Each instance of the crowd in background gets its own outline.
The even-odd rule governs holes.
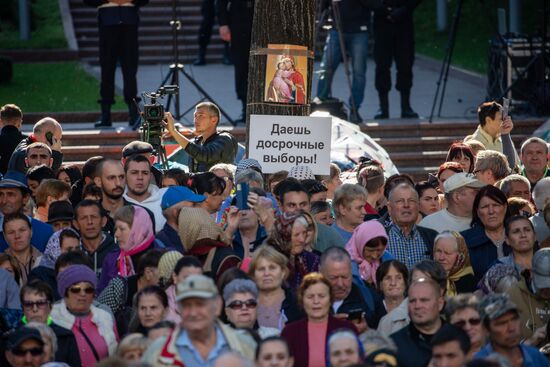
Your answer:
[[[36,122],[29,137],[20,133],[22,113],[14,104],[0,109],[0,173],[0,209],[2,223],[0,241],[0,326],[4,339],[0,346],[0,366],[180,366],[337,367],[358,366],[447,367],[474,366],[550,366],[550,338],[550,181],[548,170],[548,143],[530,136],[516,153],[511,137],[513,122],[494,101],[478,107],[479,128],[468,137],[458,137],[438,170],[419,183],[406,174],[387,176],[381,163],[366,157],[346,171],[340,161],[331,163],[329,176],[315,176],[308,166],[293,166],[272,174],[263,174],[260,162],[248,158],[236,163],[201,162],[206,171],[190,173],[178,168],[159,170],[151,144],[136,140],[125,145],[119,160],[91,156],[82,166],[63,163],[61,124],[49,117]],[[235,193],[244,184],[250,188],[244,204]]]

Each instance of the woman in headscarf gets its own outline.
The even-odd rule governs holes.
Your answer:
[[[304,276],[309,273],[318,271],[320,263],[320,256],[314,253],[305,250],[308,234],[309,222],[301,211],[294,213],[283,213],[277,217],[274,228],[267,240],[267,243],[286,256],[289,260],[288,266],[289,268],[289,275],[287,279],[289,285],[291,289],[296,290],[299,286]]]
[[[355,272],[357,266],[359,273],[363,280],[372,285],[376,286],[376,272],[380,264],[385,261],[390,260],[394,258],[386,249],[388,238],[386,230],[381,223],[376,220],[372,220],[363,223],[356,227],[350,239],[347,243],[345,247],[351,257],[353,264],[352,266]]]
[[[450,297],[462,293],[469,293],[474,291],[476,287],[474,272],[470,262],[469,252],[463,237],[459,233],[452,231],[443,231],[434,239],[434,260],[442,266],[447,275],[447,288],[446,295]]]
[[[239,265],[241,259],[236,255],[225,236],[222,229],[217,225],[209,213],[203,208],[195,208],[183,207],[180,212],[178,222],[178,232],[186,255],[192,255],[197,257],[202,264],[204,273],[211,276],[216,280],[227,270]]]
[[[106,287],[110,280],[117,276],[126,277],[136,274],[135,269],[140,258],[148,249],[162,247],[155,240],[153,225],[151,218],[145,209],[139,206],[127,205],[117,210],[114,215],[115,227],[115,238],[119,248],[113,251],[106,256],[103,263],[101,276],[98,287],[99,294]]]
[[[478,284],[479,290],[475,293],[481,292],[481,295],[486,295],[492,293],[505,293],[511,286],[517,282],[520,278],[516,270],[513,266],[499,263],[497,263],[488,270]]]

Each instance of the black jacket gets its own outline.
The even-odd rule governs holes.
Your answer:
[[[91,260],[93,265],[93,269],[98,277],[99,279],[101,275],[102,265],[104,260],[108,253],[114,250],[118,249],[118,247],[115,243],[113,237],[106,233],[102,233],[106,236],[99,247],[92,253],[87,251],[83,245],[82,247],[84,252],[89,256]]]
[[[21,133],[17,127],[10,125],[6,125],[1,129],[0,136],[0,172],[3,176],[7,172],[8,164],[13,153],[15,149],[20,142],[27,137],[26,135]]]
[[[233,163],[233,162],[238,151],[238,145],[236,140],[229,132],[221,132],[213,135],[201,144],[201,137],[197,137],[194,142],[191,142],[186,146],[185,151],[189,156],[188,168],[190,172],[206,172],[214,165],[218,163]]]
[[[58,295],[57,286],[57,282],[54,269],[44,266],[39,266],[31,270],[29,274],[27,282],[29,282],[34,279],[38,279],[47,283],[51,288],[53,292],[53,297],[56,302],[62,298]]]
[[[64,328],[54,323],[52,323],[49,325],[54,332],[57,338],[57,345],[58,349],[55,355],[55,362],[63,362],[67,364],[72,367],[77,367],[81,366],[80,356],[78,352],[78,348],[76,340],[72,331]]]
[[[381,8],[383,3],[382,0],[343,0],[336,2],[325,0],[322,4],[322,9],[328,8],[331,3],[332,5],[332,18],[335,22],[334,7],[338,6],[342,30],[345,33],[353,33],[366,31],[370,28],[372,10],[379,9]],[[337,29],[335,24],[333,29]]]
[[[18,171],[22,173],[26,173],[27,169],[25,162],[27,147],[36,141],[31,135],[19,142],[14,151],[9,161],[8,166],[8,170],[13,170]],[[61,167],[63,159],[63,155],[60,151],[52,150],[52,155],[53,161],[52,168],[54,172],[58,170]]]
[[[384,308],[379,297],[375,297],[375,310],[370,310],[366,303],[363,299],[360,291],[358,287],[354,284],[352,284],[352,288],[349,294],[337,310],[336,313],[346,313],[348,314],[356,312],[364,312],[366,316],[366,321],[369,327],[375,329],[378,327],[378,323],[381,316],[380,316],[383,312],[380,307]]]
[[[432,354],[432,349],[430,344],[431,338],[420,333],[411,322],[409,325],[390,335],[397,347],[397,354],[399,366],[404,367],[425,367],[429,364]]]

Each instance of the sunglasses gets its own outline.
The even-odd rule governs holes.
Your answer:
[[[238,310],[243,308],[256,308],[257,304],[257,301],[253,299],[250,299],[246,301],[241,301],[237,300],[232,302],[225,307],[227,307],[233,310]]]
[[[472,319],[465,320],[461,320],[454,323],[452,324],[460,328],[464,328],[464,327],[466,324],[467,323],[473,326],[476,326],[480,324],[481,320],[480,318],[470,318]]]
[[[26,355],[29,353],[33,356],[38,356],[43,355],[44,351],[42,347],[35,347],[37,348],[26,349],[22,349],[16,348],[18,349],[13,349],[11,352],[13,355],[21,357]]]
[[[79,294],[83,291],[84,293],[88,295],[93,294],[95,293],[95,289],[92,287],[85,287],[87,288],[79,287],[72,287],[68,289],[70,290],[69,291],[74,294]]]
[[[48,304],[49,306],[50,302],[46,300],[40,300],[35,302],[29,301],[24,301],[23,303],[23,307],[27,309],[33,309],[35,305],[38,308],[45,308]]]

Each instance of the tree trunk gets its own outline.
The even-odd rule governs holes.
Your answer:
[[[250,114],[305,116],[310,114],[310,104],[313,63],[313,58],[309,57],[307,63],[306,90],[306,104],[273,103],[264,101],[267,54],[257,54],[258,50],[266,49],[269,44],[284,44],[304,46],[313,53],[314,47],[315,21],[315,10],[316,0],[256,0],[255,5],[252,32],[251,49],[249,60],[247,115],[247,151],[248,149],[248,142]]]

